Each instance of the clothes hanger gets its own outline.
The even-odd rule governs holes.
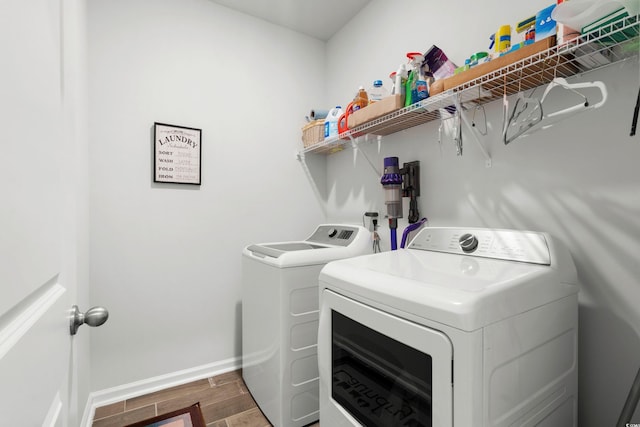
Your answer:
[[[535,92],[535,88],[531,91],[529,96],[525,96],[521,90],[522,76],[522,72],[518,81],[519,84],[517,96],[512,112],[509,115],[509,102],[507,96],[506,79],[503,91],[503,121],[502,138],[505,146],[538,124],[542,119],[543,115],[542,106],[540,100],[531,96]],[[527,113],[525,117],[524,113]]]
[[[590,82],[570,83],[564,78],[560,77],[555,77],[546,88],[540,100],[542,104],[549,93],[556,88],[564,88],[578,95],[583,98],[583,102],[567,108],[546,114],[545,117],[551,118],[563,116],[569,114],[583,111],[589,109],[595,109],[601,107],[607,101],[607,89],[603,82],[599,81]],[[594,104],[590,104],[586,96],[578,91],[577,89],[584,89],[586,88],[596,88],[600,90],[601,100]]]
[[[503,131],[503,140],[506,145],[524,134],[530,134],[542,129],[547,129],[562,120],[570,116],[587,110],[599,108],[606,103],[608,95],[606,87],[603,82],[599,81],[590,82],[570,83],[564,78],[560,77],[555,77],[547,86],[541,98],[538,100],[534,98],[527,98],[520,95],[512,113]],[[551,91],[559,88],[567,90],[577,95],[581,98],[580,102],[572,106],[556,111],[548,112],[549,108],[543,106],[546,99]],[[591,88],[599,89],[601,100],[596,103],[590,103],[586,95],[578,90],[581,89],[593,89]],[[531,106],[529,114],[519,123],[517,121],[519,117]],[[517,132],[510,134],[508,133],[510,126],[517,127]]]
[[[534,127],[543,120],[544,115],[541,101],[538,98],[526,97],[520,91],[511,114],[508,117],[502,134],[504,145],[508,144]]]

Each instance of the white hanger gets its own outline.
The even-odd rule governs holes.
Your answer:
[[[561,77],[554,78],[546,88],[541,99],[542,104],[550,91],[557,87],[561,87],[571,91],[577,94],[583,98],[585,102],[561,110],[546,114],[544,116],[549,118],[562,116],[568,114],[579,112],[589,109],[593,109],[601,107],[607,101],[607,92],[606,87],[603,82],[599,81],[592,82],[570,83]],[[584,88],[598,88],[600,91],[602,100],[594,104],[589,104],[588,99],[581,93],[576,90]]]
[[[518,131],[511,135],[507,135],[508,127],[517,125],[515,122],[524,109],[517,114],[518,102],[503,131],[503,139],[506,144],[525,134],[530,134],[541,129],[547,129],[555,124],[571,115],[592,109],[596,109],[604,105],[607,99],[608,95],[606,87],[602,81],[574,83],[569,83],[565,78],[557,77],[552,80],[548,85],[539,101],[531,98],[525,98],[521,96],[518,100],[523,99],[525,109],[530,102],[534,105],[533,109],[525,118],[524,124],[518,125]],[[543,106],[545,100],[550,92],[556,88],[562,88],[570,91],[576,94],[582,98],[581,102],[572,106],[557,111],[549,112],[547,108]],[[588,89],[595,88],[600,91],[601,101],[592,104],[584,94],[578,91],[578,89]],[[533,116],[533,113],[539,111],[540,116]]]
[[[543,111],[540,99],[525,97],[520,91],[512,111],[505,123],[502,137],[505,145],[511,142],[530,130],[543,120]],[[515,132],[509,132],[515,128]]]

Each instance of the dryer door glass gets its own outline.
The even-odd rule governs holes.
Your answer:
[[[332,309],[331,321],[332,339],[331,351],[332,369],[332,381],[331,396],[337,402],[364,426],[401,426],[432,427],[432,356],[376,331]]]

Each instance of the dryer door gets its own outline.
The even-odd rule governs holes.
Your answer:
[[[431,427],[452,425],[452,345],[447,336],[440,332],[395,316],[325,289],[322,293],[318,347],[320,378],[321,423],[333,426],[389,426],[393,425]]]

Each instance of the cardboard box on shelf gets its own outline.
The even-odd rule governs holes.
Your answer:
[[[468,70],[444,79],[444,91],[448,90],[500,69],[523,59],[550,48],[555,45],[555,37],[553,36],[531,44],[530,44],[485,63],[473,67]]]
[[[403,96],[399,94],[386,97],[381,100],[367,106],[367,107],[360,109],[349,115],[348,120],[348,128],[352,129],[358,126],[369,122],[399,109],[403,107],[404,101]]]
[[[437,80],[430,85],[429,90],[429,96],[433,96],[443,92],[444,88],[444,79],[439,79],[441,80]]]

